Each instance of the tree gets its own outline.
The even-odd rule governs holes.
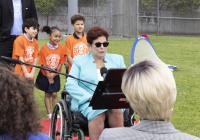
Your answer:
[[[48,24],[48,19],[49,15],[56,11],[60,5],[64,5],[68,6],[67,5],[68,0],[35,0],[36,10],[37,8],[38,12],[40,12],[43,16],[47,16],[47,26]]]
[[[164,8],[170,8],[179,12],[183,14],[186,13],[197,10],[200,6],[200,0],[159,0],[159,7],[160,5],[159,9],[162,10]],[[143,8],[147,8],[156,7],[157,3],[158,0],[140,0],[140,6],[141,4]]]
[[[184,13],[191,12],[189,11],[194,11],[198,9],[200,5],[200,1],[198,0],[173,0],[175,1],[171,0],[171,3],[170,4],[173,8],[178,10],[179,12]]]

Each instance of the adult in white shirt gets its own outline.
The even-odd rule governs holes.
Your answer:
[[[13,43],[17,36],[18,36],[23,33],[22,29],[22,25],[24,20],[29,18],[33,18],[37,19],[37,14],[35,6],[34,0],[0,0],[0,56],[12,57],[13,45]],[[0,59],[0,61],[4,62],[6,61],[4,61]]]

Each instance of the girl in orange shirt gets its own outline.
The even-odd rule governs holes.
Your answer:
[[[59,72],[61,71],[62,63],[63,65],[66,61],[66,58],[64,54],[64,47],[59,44],[59,43],[61,39],[61,33],[59,28],[55,27],[44,26],[43,29],[44,32],[47,32],[48,36],[50,40],[47,44],[43,45],[39,53],[39,64],[41,64],[43,66]],[[45,70],[41,69],[38,74],[36,81],[36,84],[35,84],[37,88],[45,92],[45,98],[44,100],[46,108],[48,114],[48,118],[51,118],[51,97],[53,106],[57,103],[57,93],[60,89],[60,78],[58,74]]]

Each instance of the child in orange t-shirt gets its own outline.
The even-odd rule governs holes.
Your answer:
[[[59,44],[59,43],[61,39],[61,32],[59,28],[55,27],[44,26],[43,29],[49,36],[50,41],[46,44],[41,47],[39,54],[39,64],[50,69],[60,72],[61,71],[62,63],[63,65],[66,61],[66,58],[64,54],[64,47]],[[60,89],[60,78],[58,74],[46,70],[40,69],[40,70],[37,77],[36,82],[35,84],[37,88],[45,92],[45,104],[48,115],[47,115],[50,119],[51,117],[51,97],[53,106],[57,103],[57,93]]]
[[[22,29],[23,27],[23,34],[16,38],[13,45],[13,51],[12,58],[15,59],[19,60],[25,63],[33,65],[36,65],[37,61],[38,51],[39,53],[38,47],[38,43],[36,39],[35,38],[38,32],[39,25],[36,19],[30,18],[32,19],[27,19],[23,24]],[[17,64],[14,69],[14,71],[15,73],[30,79],[33,79],[34,77],[35,71],[35,67]]]
[[[66,46],[65,45],[67,59],[68,65],[68,73],[70,70],[73,62],[73,58],[78,55],[80,55],[87,54],[89,51],[89,49],[87,41],[86,36],[83,31],[84,31],[85,17],[81,14],[80,13],[73,15],[71,18],[71,23],[74,29],[74,33],[68,37],[67,38],[65,42]]]

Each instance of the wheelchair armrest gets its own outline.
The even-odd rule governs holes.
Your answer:
[[[66,96],[69,95],[70,97],[70,94],[64,89],[61,93],[61,99],[66,99]]]

